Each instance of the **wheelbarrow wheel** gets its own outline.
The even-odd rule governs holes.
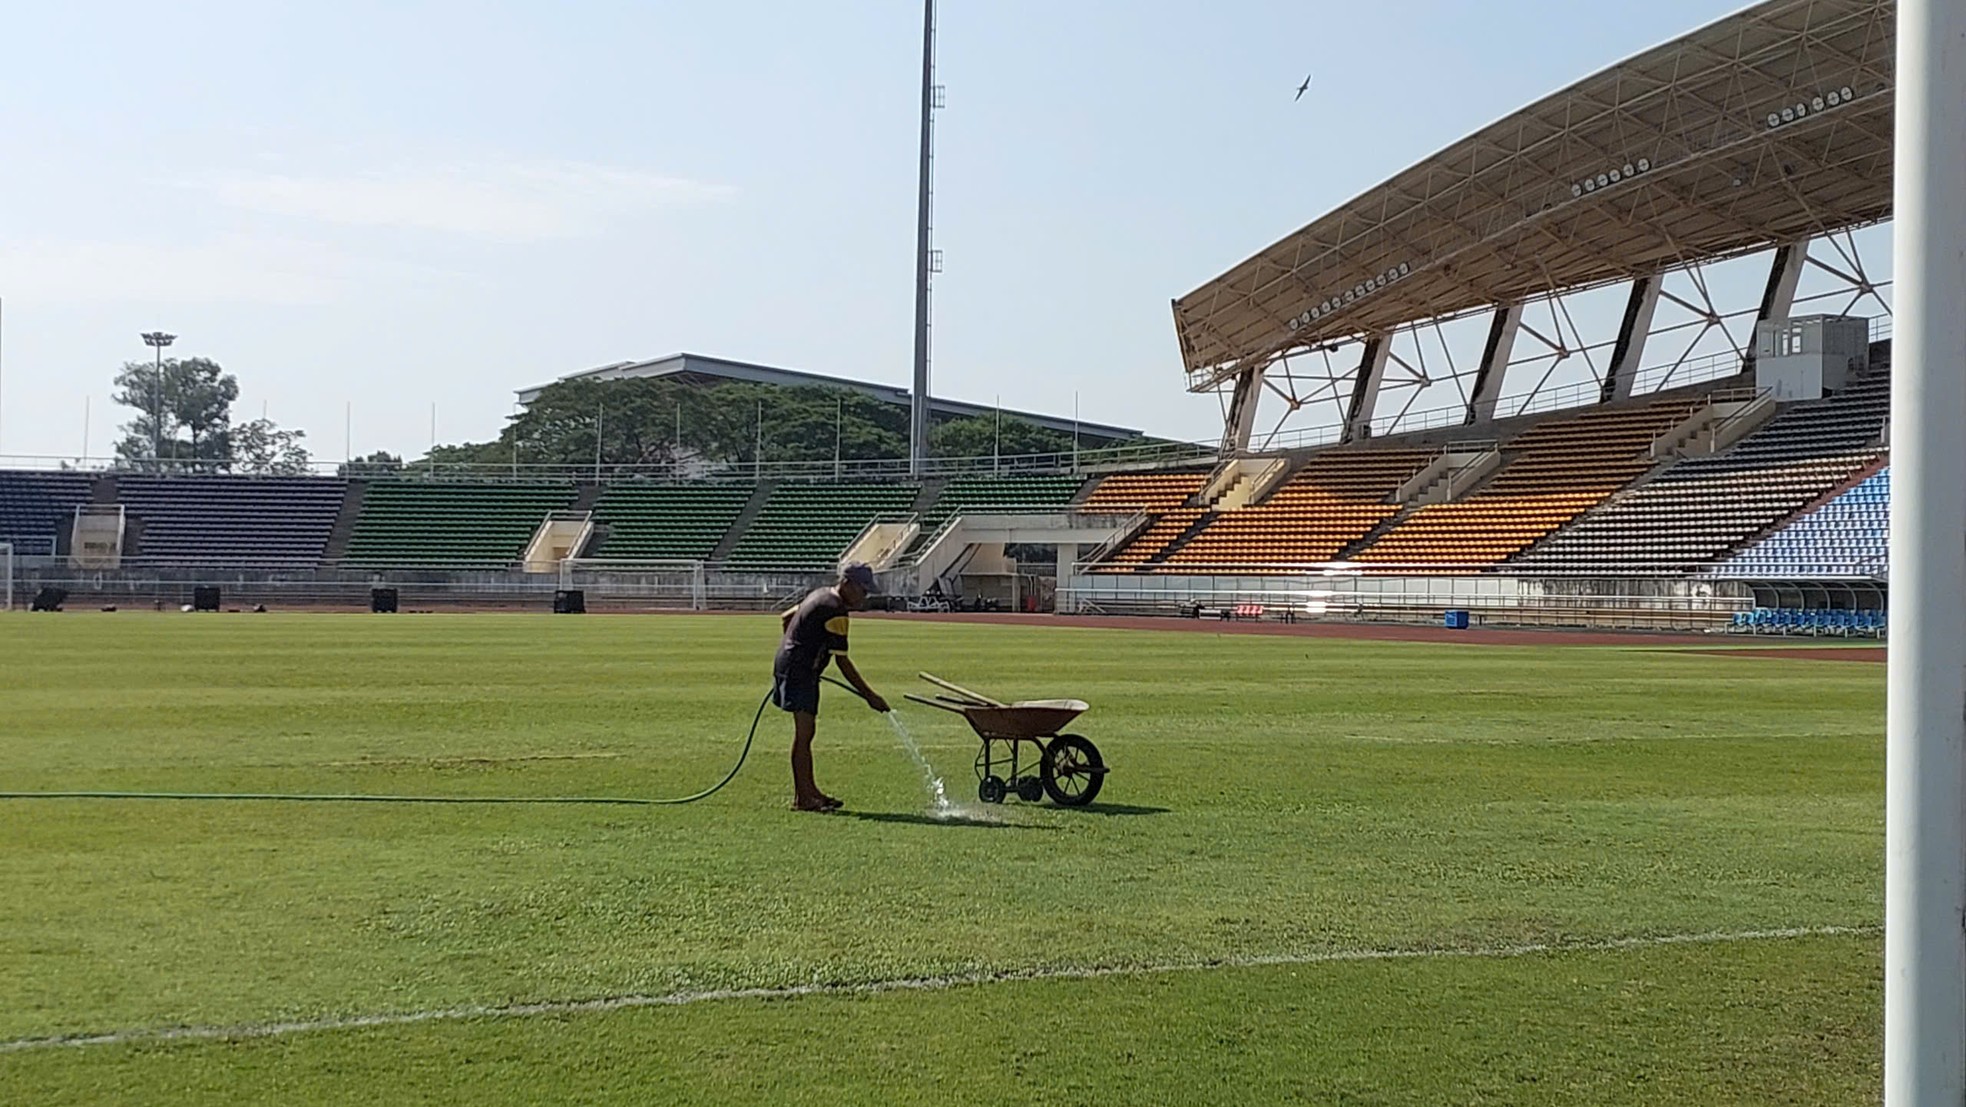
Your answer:
[[[1007,789],[1006,782],[1000,777],[993,775],[988,775],[979,782],[978,795],[981,802],[991,804],[998,804],[1004,802]]]
[[[1067,734],[1054,737],[1046,747],[1041,765],[1041,778],[1044,789],[1054,803],[1064,806],[1081,806],[1091,803],[1102,787],[1105,773],[1103,760],[1094,744],[1081,736]]]
[[[1043,799],[1045,795],[1045,790],[1041,779],[1037,777],[1025,776],[1017,779],[1015,783],[1015,791],[1020,800],[1027,802],[1037,802]]]

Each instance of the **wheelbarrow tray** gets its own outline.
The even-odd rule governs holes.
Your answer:
[[[1052,736],[1089,708],[1085,702],[1074,700],[1024,701],[1002,706],[965,706],[961,713],[978,735],[991,738],[1030,739]]]

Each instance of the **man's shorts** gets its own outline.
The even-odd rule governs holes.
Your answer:
[[[772,699],[774,705],[787,712],[804,712],[816,715],[819,709],[820,691],[820,681],[818,672],[790,670],[775,666]]]

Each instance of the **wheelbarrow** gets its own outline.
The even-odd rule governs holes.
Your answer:
[[[1003,703],[924,672],[917,675],[944,691],[928,696],[905,694],[913,702],[962,715],[983,743],[975,763],[980,801],[1000,804],[1011,793],[1026,802],[1036,802],[1047,796],[1061,806],[1081,806],[1091,803],[1102,787],[1107,768],[1095,744],[1080,735],[1058,732],[1089,708],[1080,700],[1052,700]]]

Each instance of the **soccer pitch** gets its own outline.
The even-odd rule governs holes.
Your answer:
[[[0,1102],[1175,1103],[1767,1104],[1874,1101],[1881,1044],[1882,666],[1630,648],[1495,647],[862,619],[853,654],[875,687],[897,702],[923,668],[1004,697],[1089,700],[1079,724],[1114,769],[1097,804],[1081,812],[1013,801],[972,822],[928,818],[921,776],[877,715],[828,688],[816,750],[820,787],[848,801],[843,815],[791,813],[786,717],[768,711],[751,762],[725,791],[690,807],[474,806],[50,800],[0,801]],[[670,796],[697,791],[726,772],[767,683],[777,624],[768,617],[73,615],[0,618],[0,789]],[[955,716],[900,707],[952,795],[973,803],[975,738]]]

